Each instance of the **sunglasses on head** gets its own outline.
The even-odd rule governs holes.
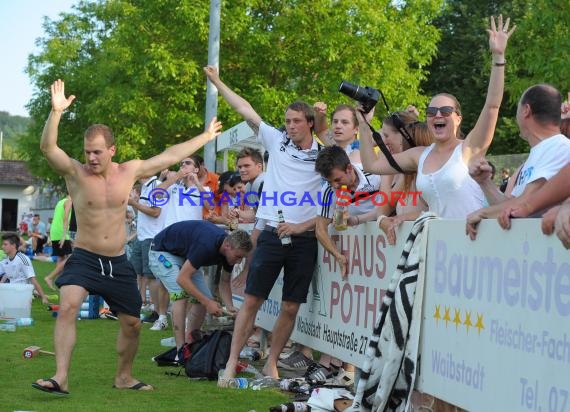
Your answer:
[[[193,161],[187,160],[186,161],[182,161],[180,165],[181,166],[187,166],[194,165]]]
[[[426,116],[428,117],[432,117],[436,116],[438,111],[440,112],[443,117],[448,117],[453,113],[455,112],[455,108],[451,106],[433,107],[429,106],[431,107],[427,107],[426,112]]]
[[[162,254],[158,256],[158,261],[163,264],[164,267],[166,268],[170,268],[172,267],[172,263],[163,255]]]

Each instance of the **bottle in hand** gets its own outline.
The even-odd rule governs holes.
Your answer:
[[[282,246],[286,246],[287,247],[292,246],[292,240],[289,234],[285,235],[284,235],[280,238]],[[284,215],[283,214],[282,210],[278,210],[278,222],[281,223],[285,223]]]

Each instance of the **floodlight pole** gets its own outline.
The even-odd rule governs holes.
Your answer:
[[[210,0],[210,7],[209,39],[208,44],[208,64],[219,68],[220,29],[221,0]],[[208,125],[213,117],[217,115],[217,90],[208,79],[207,84],[206,97],[205,124]],[[204,151],[204,158],[206,168],[211,171],[215,171],[216,159],[216,139],[206,144]]]

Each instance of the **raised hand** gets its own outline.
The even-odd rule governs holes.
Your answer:
[[[211,120],[206,130],[206,132],[210,134],[211,135],[210,140],[212,140],[221,134],[222,124],[222,123],[216,120],[218,119],[214,116]]]
[[[485,158],[474,158],[469,164],[469,174],[477,183],[481,184],[488,180],[490,180],[492,175],[492,168],[488,162]]]
[[[214,66],[207,66],[203,68],[203,69],[206,75],[210,81],[214,82],[217,80],[219,80],[219,76],[217,68]]]
[[[503,24],[503,16],[499,15],[498,20],[496,25],[494,16],[491,16],[490,21],[490,27],[487,31],[489,35],[489,46],[491,51],[493,55],[504,55],[507,45],[509,38],[516,29],[516,24],[509,30],[510,18],[507,18]]]
[[[61,79],[57,79],[51,86],[51,92],[52,110],[56,112],[62,112],[69,107],[75,98],[75,96],[71,95],[66,98],[64,91],[64,83]]]

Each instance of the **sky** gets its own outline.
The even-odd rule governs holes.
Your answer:
[[[25,106],[32,97],[32,86],[27,75],[24,71],[27,65],[28,56],[39,51],[35,44],[36,39],[45,35],[42,25],[44,15],[56,21],[60,12],[72,12],[72,5],[77,4],[79,0],[0,0],[0,111],[6,111],[12,115],[29,116]]]

